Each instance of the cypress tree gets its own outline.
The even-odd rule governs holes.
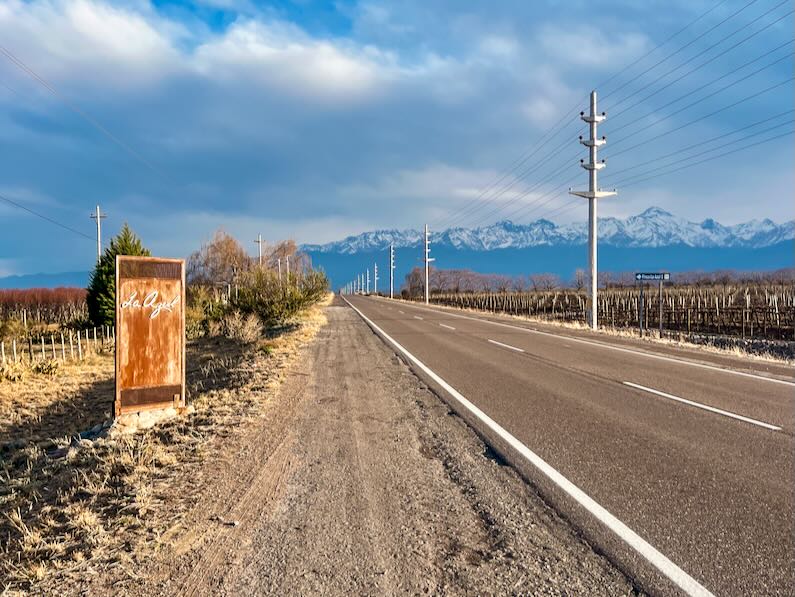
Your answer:
[[[150,250],[144,248],[141,241],[125,223],[119,234],[113,238],[92,273],[87,291],[87,304],[90,322],[94,325],[115,325],[115,264],[117,255],[151,256]]]

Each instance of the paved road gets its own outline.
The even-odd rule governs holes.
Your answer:
[[[547,463],[670,562],[675,576],[678,570],[698,583],[689,593],[697,594],[699,586],[716,595],[792,595],[795,579],[795,385],[789,369],[719,356],[700,355],[696,361],[693,352],[646,347],[630,341],[540,330],[538,326],[376,298],[348,297],[354,307],[522,444]],[[462,415],[503,449],[523,473],[596,544],[639,580],[640,585],[654,593],[673,594],[683,592],[656,566],[596,518],[583,499],[574,498],[479,419],[460,408]]]

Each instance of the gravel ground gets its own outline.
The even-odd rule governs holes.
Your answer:
[[[205,499],[158,557],[140,571],[137,581],[104,585],[109,593],[143,595],[258,595],[447,594],[617,595],[636,594],[630,581],[586,544],[566,522],[560,519],[510,467],[504,466],[479,438],[392,353],[349,308],[336,301],[327,311],[329,321],[297,364],[258,423],[230,440],[202,476],[208,481]]]

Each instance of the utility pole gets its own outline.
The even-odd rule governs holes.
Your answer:
[[[606,137],[597,138],[597,125],[606,118],[606,113],[597,114],[597,94],[594,89],[590,95],[590,110],[588,116],[584,112],[580,112],[581,119],[590,124],[590,134],[588,139],[579,138],[582,144],[589,148],[589,162],[581,161],[581,166],[589,172],[589,191],[577,191],[569,190],[570,194],[589,199],[589,264],[590,286],[590,327],[595,330],[598,326],[597,277],[597,199],[617,195],[617,190],[603,191],[599,189],[597,181],[597,172],[606,166],[603,159],[600,163],[597,158],[598,148],[606,143]]]
[[[100,261],[102,248],[101,242],[101,220],[106,218],[108,216],[106,214],[102,214],[99,205],[97,205],[95,213],[90,215],[90,218],[96,220],[97,238],[97,261]]]
[[[430,258],[430,238],[428,225],[426,224],[424,228],[424,251],[425,273],[425,304],[429,304],[429,271],[430,263],[436,259]]]
[[[394,245],[390,243],[390,299],[394,299],[394,272],[395,268],[394,251]]]
[[[374,294],[378,295],[377,283],[378,285],[378,270],[377,263],[374,263]]]
[[[262,247],[263,241],[261,235],[262,234],[258,234],[258,238],[254,241],[252,241],[258,245],[258,260],[259,266],[261,269],[262,265]]]

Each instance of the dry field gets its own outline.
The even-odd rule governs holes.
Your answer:
[[[220,441],[253,416],[280,384],[288,364],[326,322],[321,306],[315,306],[290,325],[272,332],[252,344],[221,337],[205,338],[188,343],[188,401],[195,411],[134,434],[121,434],[98,429],[109,418],[113,397],[113,360],[110,354],[95,355],[83,362],[68,363],[50,376],[28,372],[21,381],[0,381],[0,595],[63,593],[74,579],[114,568],[134,577],[137,566],[169,540],[169,530],[177,528],[184,513],[190,509],[201,488],[192,483],[192,473]],[[250,388],[253,371],[266,372],[267,382]]]

